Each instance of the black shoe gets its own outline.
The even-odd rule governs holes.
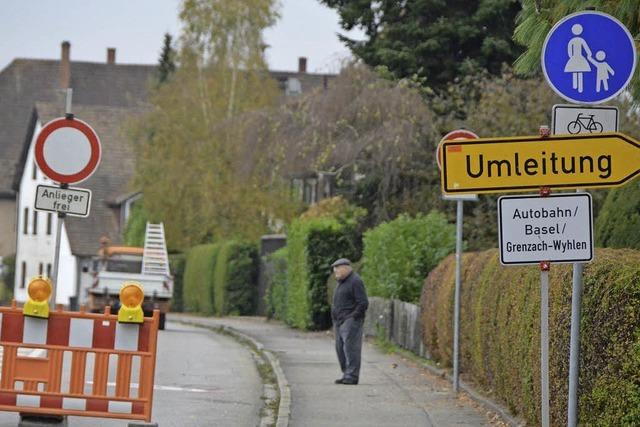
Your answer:
[[[358,384],[358,380],[356,379],[350,379],[346,378],[341,380],[341,384],[350,385],[356,385]]]
[[[342,378],[338,379],[336,379],[335,382],[335,384],[343,384],[344,379]]]

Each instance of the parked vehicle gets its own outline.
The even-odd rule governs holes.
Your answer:
[[[147,224],[144,248],[120,246],[112,246],[104,241],[93,263],[94,282],[88,290],[88,309],[93,312],[103,312],[106,306],[111,306],[112,313],[116,313],[119,309],[119,294],[122,284],[128,281],[139,282],[144,287],[145,298],[142,306],[145,316],[151,316],[154,309],[160,309],[160,329],[164,330],[166,314],[170,308],[170,303],[173,293],[173,279],[170,273],[163,224]]]

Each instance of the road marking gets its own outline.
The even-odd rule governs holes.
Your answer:
[[[154,390],[167,391],[185,392],[198,393],[209,393],[219,391],[217,390],[209,390],[194,388],[187,388],[172,386],[154,385]],[[139,384],[135,383],[131,383],[129,387],[135,389],[139,388]],[[110,387],[116,387],[116,382],[110,382],[106,384]],[[93,381],[87,381],[86,384],[93,384]]]

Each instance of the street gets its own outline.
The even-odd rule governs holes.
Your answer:
[[[166,330],[159,332],[159,339],[152,421],[164,427],[229,426],[258,426],[261,404],[262,384],[250,352],[232,338],[200,328],[196,328],[168,322]],[[117,420],[79,417],[69,417],[69,426],[101,427],[127,425],[127,420]],[[0,427],[16,427],[19,416],[15,413],[2,412],[0,416]],[[114,370],[110,368],[109,394],[113,393],[114,385],[113,380]],[[88,373],[94,368],[88,364]]]

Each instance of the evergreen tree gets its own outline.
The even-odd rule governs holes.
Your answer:
[[[159,59],[159,63],[157,73],[158,83],[161,84],[167,81],[170,77],[175,71],[176,67],[175,61],[175,57],[176,53],[172,46],[172,37],[169,33],[165,33],[162,51]]]
[[[359,41],[340,36],[355,55],[371,66],[382,66],[396,78],[412,78],[433,89],[444,89],[448,83],[465,75],[475,74],[484,68],[493,74],[499,74],[503,63],[511,64],[521,51],[512,41],[516,15],[520,9],[520,2],[515,0],[407,0],[320,0],[325,4],[337,10],[341,19],[341,26],[346,30],[360,28],[365,32],[366,40]]]

